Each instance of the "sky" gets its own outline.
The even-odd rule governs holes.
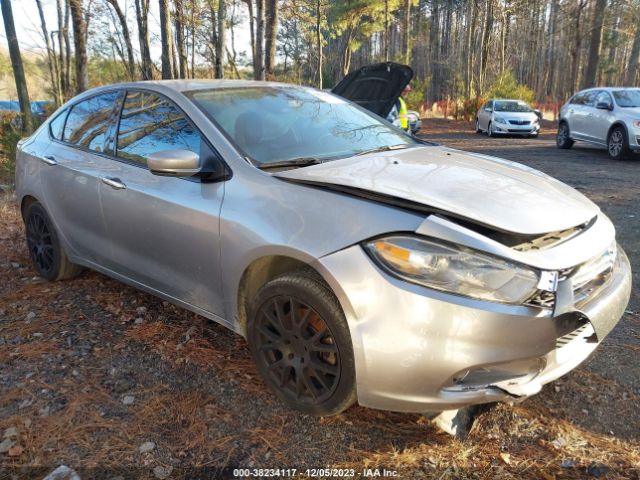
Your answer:
[[[46,53],[40,27],[40,20],[35,0],[12,0],[13,13],[19,44],[23,54],[31,53],[43,55]],[[150,31],[152,56],[155,62],[160,60],[160,46],[159,41],[153,41],[153,37],[159,37],[160,30],[159,23],[158,4],[157,0],[151,0],[151,10],[149,16],[149,27]],[[132,41],[137,58],[139,58],[139,52],[133,0],[119,0],[120,5],[129,19],[128,24],[133,36]],[[248,53],[250,49],[250,38],[248,26],[248,22],[244,21],[242,25],[236,27],[235,32],[236,49],[239,53],[244,50]],[[42,0],[48,31],[57,30],[56,0]],[[0,34],[2,41],[6,46],[6,36],[4,30],[4,23],[0,23]],[[246,21],[246,9],[241,7],[241,11]],[[96,2],[105,2],[105,0],[92,0]]]

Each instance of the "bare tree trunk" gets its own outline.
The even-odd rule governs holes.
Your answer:
[[[64,26],[63,31],[65,47],[65,80],[66,88],[65,97],[72,97],[71,67],[71,43],[69,34],[70,30],[69,27],[71,14],[70,11],[70,6],[69,1],[65,2],[65,7]]]
[[[321,23],[322,17],[321,0],[316,0],[316,23],[315,27],[316,45],[318,56],[318,61],[317,70],[318,80],[317,84],[319,89],[323,89],[323,48],[322,44]]]
[[[389,60],[389,4],[389,0],[384,0],[384,59],[387,63]]]
[[[276,46],[278,26],[278,0],[266,0],[266,23],[265,46],[265,71],[267,78],[271,80],[274,78],[274,74],[276,51]]]
[[[594,11],[591,33],[591,38],[589,47],[588,60],[585,76],[582,87],[587,88],[595,86],[596,82],[596,78],[600,56],[600,50],[603,26],[604,11],[607,5],[607,0],[596,0]]]
[[[587,0],[578,0],[578,4],[576,6],[576,11],[574,16],[575,20],[575,38],[573,47],[571,51],[572,60],[571,69],[571,76],[570,81],[572,90],[578,90],[578,78],[582,37],[581,26],[581,20],[582,12],[587,3]]]
[[[127,52],[127,68],[129,76],[131,80],[135,80],[135,62],[132,44],[129,30],[125,15],[124,14],[119,5],[117,0],[106,0],[113,8],[118,18],[121,28]]]
[[[151,60],[150,53],[149,37],[148,26],[149,0],[135,0],[136,17],[138,29],[138,35],[140,48],[141,64],[141,74],[143,80],[151,80],[153,77],[153,64]]]
[[[88,59],[86,45],[86,26],[84,14],[82,7],[82,0],[68,0],[72,19],[72,24],[74,35],[75,61],[76,75],[76,93],[80,93],[88,89],[88,72],[87,65]]]
[[[248,11],[250,34],[251,49],[253,69],[255,73],[257,71],[256,56],[256,41],[255,26],[253,4],[253,0],[243,0],[246,5],[247,5]]]
[[[31,108],[26,80],[20,51],[16,33],[11,4],[11,0],[1,0],[0,3],[12,66],[22,117],[22,128],[24,132],[30,132],[32,128]]]
[[[185,47],[184,26],[184,12],[182,0],[174,0],[175,12],[174,20],[176,35],[177,60],[179,71],[179,78],[188,78],[188,62]]]
[[[215,75],[216,78],[224,78],[224,74],[223,57],[226,51],[225,40],[225,31],[226,11],[225,0],[218,0],[218,17],[217,19],[218,41],[216,45],[216,52]]]
[[[411,0],[405,0],[404,3],[403,15],[402,28],[402,53],[403,59],[405,64],[409,64],[410,60],[410,44],[411,16]]]
[[[161,57],[162,67],[162,79],[173,79],[173,46],[170,14],[168,0],[159,0],[160,16],[161,41],[162,47]]]
[[[264,14],[265,0],[256,0],[256,33],[255,64],[254,78],[257,80],[265,80],[264,63],[264,37],[265,23]]]
[[[636,83],[636,79],[638,75],[640,58],[640,25],[637,25],[635,35],[631,51],[629,62],[626,73],[625,84],[628,86],[634,86]]]
[[[45,45],[47,53],[47,57],[48,67],[50,75],[51,87],[56,105],[60,105],[62,102],[62,96],[59,87],[59,78],[57,70],[57,63],[55,57],[55,52],[52,50],[43,9],[41,0],[36,0],[36,4],[38,9],[43,37],[45,41]]]

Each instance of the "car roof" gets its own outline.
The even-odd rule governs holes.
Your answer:
[[[285,83],[249,80],[213,79],[178,79],[174,80],[155,80],[118,83],[106,85],[89,90],[88,91],[96,92],[102,90],[116,88],[150,88],[169,89],[180,92],[206,89],[252,87],[279,87],[296,88],[299,86]]]
[[[525,103],[528,103],[523,100],[517,99],[513,99],[497,98],[493,98],[495,99],[491,99],[491,101],[498,101],[511,102]]]

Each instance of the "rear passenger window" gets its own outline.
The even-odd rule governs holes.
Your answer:
[[[180,110],[167,100],[151,93],[131,91],[127,93],[120,120],[117,141],[117,156],[127,160],[146,165],[146,157],[153,153],[166,150],[184,149],[189,150],[201,155],[201,139],[200,135]]]
[[[50,133],[52,137],[58,140],[62,139],[63,130],[65,122],[68,112],[68,110],[64,110],[52,120],[49,124]]]
[[[118,92],[111,92],[100,95],[91,98],[74,105],[69,113],[64,130],[63,140],[72,144],[98,152],[102,152],[104,148],[105,139],[111,116],[114,106],[119,94]]]

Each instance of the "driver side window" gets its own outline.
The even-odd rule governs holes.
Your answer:
[[[493,109],[493,101],[490,101],[485,104],[484,110],[488,112],[491,112]]]
[[[146,157],[153,153],[165,150],[186,149],[201,155],[202,140],[199,133],[186,118],[178,108],[165,99],[151,93],[136,91],[128,91],[122,110],[118,131],[116,156],[126,160],[146,165]]]

